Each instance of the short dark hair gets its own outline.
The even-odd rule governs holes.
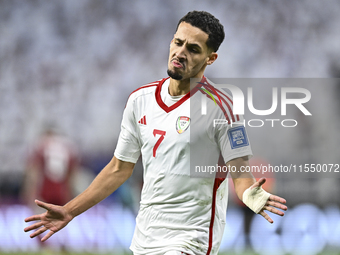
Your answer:
[[[223,26],[218,19],[211,14],[205,11],[192,11],[187,13],[184,17],[180,19],[177,25],[176,32],[178,28],[180,24],[180,23],[185,22],[200,29],[206,33],[208,34],[208,39],[206,43],[208,47],[209,48],[216,52],[223,41],[225,36],[224,30]]]

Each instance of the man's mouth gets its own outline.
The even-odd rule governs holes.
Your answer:
[[[173,61],[172,59],[172,63],[175,68],[184,68],[184,64],[180,63],[178,60],[174,59]]]

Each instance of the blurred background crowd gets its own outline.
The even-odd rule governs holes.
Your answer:
[[[286,130],[268,127],[248,129],[254,155],[273,165],[288,164],[339,164],[339,109],[340,82],[336,78],[340,76],[340,2],[336,0],[323,1],[317,0],[284,1],[270,0],[159,1],[149,0],[140,1],[96,0],[67,1],[17,0],[0,0],[0,209],[0,224],[6,222],[6,210],[14,210],[11,206],[28,205],[34,195],[27,195],[39,185],[30,169],[37,168],[36,151],[42,135],[51,129],[65,140],[72,149],[72,155],[76,161],[70,194],[75,195],[83,190],[112,157],[119,134],[122,115],[126,101],[130,93],[140,86],[167,76],[166,72],[169,46],[179,19],[191,10],[206,10],[219,18],[225,29],[226,37],[218,52],[220,57],[206,72],[206,77],[219,78],[244,78],[263,79],[267,84],[270,77],[274,86],[282,79],[301,78],[301,86],[311,90],[312,98],[308,105],[313,117],[302,116],[296,111],[291,118],[298,119],[298,128]],[[323,212],[331,207],[336,216],[335,228],[340,239],[340,177],[340,172],[327,175],[305,175],[297,177],[286,173],[276,175],[275,192],[289,201],[289,206],[293,207],[308,203],[313,209]],[[107,206],[114,204],[122,210],[129,210],[133,216],[138,209],[139,195],[142,184],[142,168],[139,162],[131,179],[106,201]],[[254,86],[254,103],[269,108],[271,104],[271,91],[264,86]],[[60,157],[67,157],[60,146],[51,150]],[[0,250],[13,247],[0,240]],[[334,245],[326,241],[321,248]],[[56,168],[66,166],[54,161]],[[231,207],[238,205],[231,200]]]

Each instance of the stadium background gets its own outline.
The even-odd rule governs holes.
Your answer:
[[[0,232],[0,252],[38,252],[42,249],[36,240],[32,240],[21,230],[26,226],[22,219],[31,214],[31,210],[20,202],[20,195],[28,148],[37,137],[45,123],[54,121],[64,133],[75,141],[82,156],[82,168],[76,181],[75,192],[80,192],[111,158],[119,133],[121,117],[128,95],[139,86],[165,76],[169,44],[178,21],[184,14],[193,9],[209,11],[220,19],[225,28],[226,38],[219,51],[220,57],[206,72],[206,77],[259,78],[333,78],[340,76],[340,16],[340,2],[335,0],[325,2],[316,0],[284,1],[266,0],[244,1],[178,1],[101,1],[87,0],[77,1],[1,0],[0,5]],[[314,254],[328,252],[337,254],[340,249],[340,188],[339,173],[326,178],[305,175],[301,178],[286,174],[276,178],[275,193],[288,199],[290,210],[283,219],[277,219],[274,225],[266,224],[260,217],[255,217],[252,223],[250,236],[251,246],[246,248],[242,212],[236,203],[230,203],[227,219],[227,227],[221,252],[241,254],[248,249],[263,254]],[[274,165],[298,163],[340,163],[338,155],[339,133],[339,82],[313,87],[311,107],[314,117],[303,123],[301,128],[282,137],[278,131],[249,131],[255,154]],[[78,218],[50,241],[48,253],[58,253],[62,243],[69,251],[119,254],[128,251],[134,224],[134,216],[138,207],[142,171],[139,163],[131,179],[114,194],[97,206]],[[271,102],[271,97],[265,96],[263,104],[267,107]]]

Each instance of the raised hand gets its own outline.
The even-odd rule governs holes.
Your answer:
[[[285,211],[288,209],[286,205],[283,205],[287,202],[286,201],[285,199],[275,195],[270,195],[266,203],[258,214],[259,214],[265,218],[268,222],[272,223],[274,222],[271,218],[265,211],[265,210],[278,215],[280,216],[284,216],[284,212],[281,211],[277,209],[280,209]],[[265,178],[261,178],[250,187],[252,188],[259,187],[263,185],[266,181],[266,179]]]
[[[47,210],[47,211],[41,214],[31,216],[25,219],[25,222],[39,221],[25,228],[24,231],[27,232],[32,230],[36,230],[30,235],[31,239],[43,233],[48,230],[50,231],[40,240],[43,242],[50,238],[53,234],[57,232],[66,226],[73,218],[70,214],[67,213],[64,207],[46,203],[42,202],[36,199],[35,202],[38,206],[43,208]]]

